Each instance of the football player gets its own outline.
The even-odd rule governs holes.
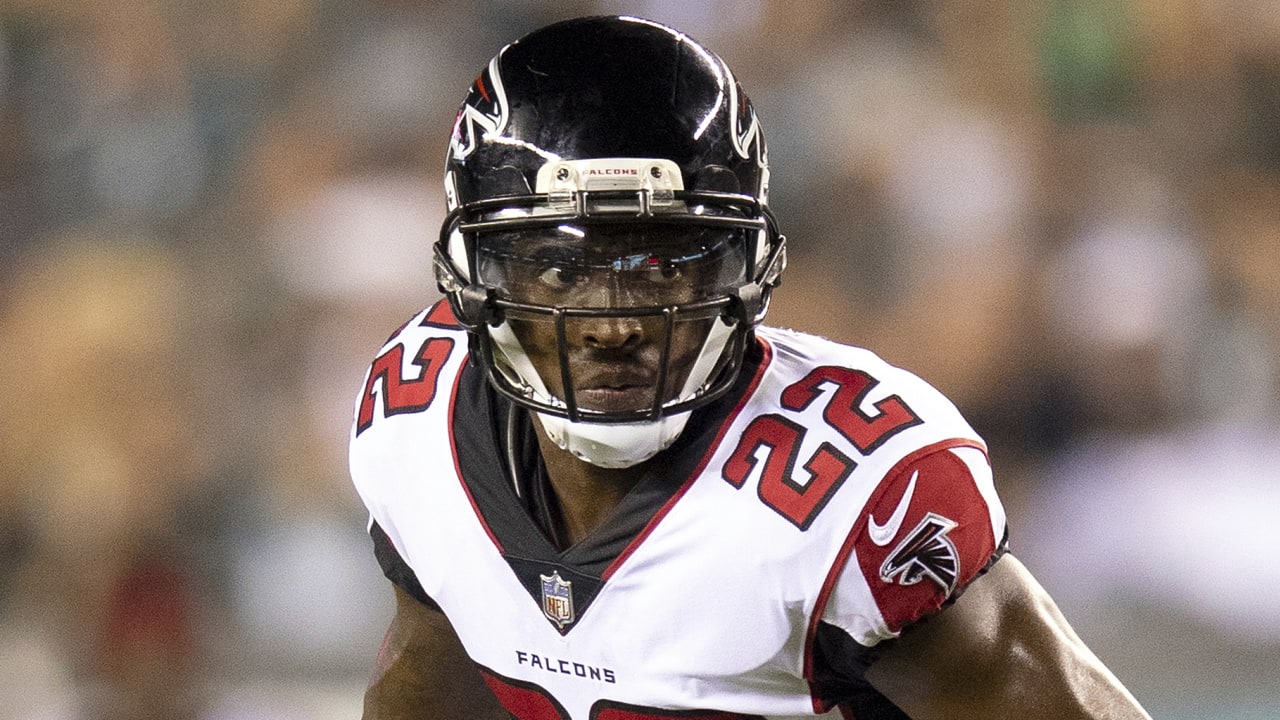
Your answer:
[[[596,17],[551,24],[501,49],[470,87],[450,140],[444,191],[449,213],[435,248],[435,278],[448,300],[421,312],[384,344],[365,379],[351,436],[350,471],[368,509],[376,556],[395,587],[397,609],[365,698],[365,718],[491,718],[599,720],[775,718],[1148,717],[1134,699],[1077,637],[1041,587],[1006,549],[1005,518],[982,441],[947,399],[919,378],[860,349],[761,324],[786,262],[786,242],[769,210],[767,144],[751,103],[722,59],[675,29],[631,17]]]

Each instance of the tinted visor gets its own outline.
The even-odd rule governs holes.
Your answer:
[[[716,298],[746,282],[748,229],[665,223],[577,224],[478,233],[475,242],[478,279],[484,285],[497,288],[501,297],[514,302],[561,307],[600,308],[638,308],[681,305]]]

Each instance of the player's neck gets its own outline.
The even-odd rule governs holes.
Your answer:
[[[580,460],[551,441],[539,425],[536,434],[550,484],[558,502],[564,538],[569,545],[579,542],[607,519],[623,498],[635,485],[644,473],[644,464],[622,469],[603,468]]]

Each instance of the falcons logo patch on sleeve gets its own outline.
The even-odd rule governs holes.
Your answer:
[[[947,535],[958,523],[930,511],[915,527],[889,554],[880,567],[879,573],[882,580],[889,583],[894,582],[906,586],[913,585],[926,577],[935,582],[947,597],[954,590],[960,567],[959,555],[955,545]]]
[[[868,498],[851,536],[861,579],[874,599],[888,637],[940,608],[982,571],[996,554],[999,538],[1004,535],[1003,516],[998,506],[988,506],[988,498],[995,499],[989,468],[980,449],[963,446],[934,451],[925,450],[903,460],[882,478],[876,491]]]

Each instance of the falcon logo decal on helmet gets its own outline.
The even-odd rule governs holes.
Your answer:
[[[455,119],[450,146],[452,157],[464,159],[472,153],[485,135],[501,135],[505,130],[509,117],[508,104],[499,68],[500,52],[475,81]]]
[[[733,119],[733,136],[735,150],[744,159],[754,159],[760,168],[767,168],[767,150],[763,142],[759,122],[754,110],[749,103],[740,100],[741,87],[727,67],[725,69],[730,100],[730,115]]]
[[[959,553],[947,533],[958,525],[954,521],[934,513],[929,513],[921,521],[891,553],[880,567],[880,578],[887,583],[897,582],[904,586],[913,585],[926,577],[933,581],[949,596],[954,589],[960,570]]]

